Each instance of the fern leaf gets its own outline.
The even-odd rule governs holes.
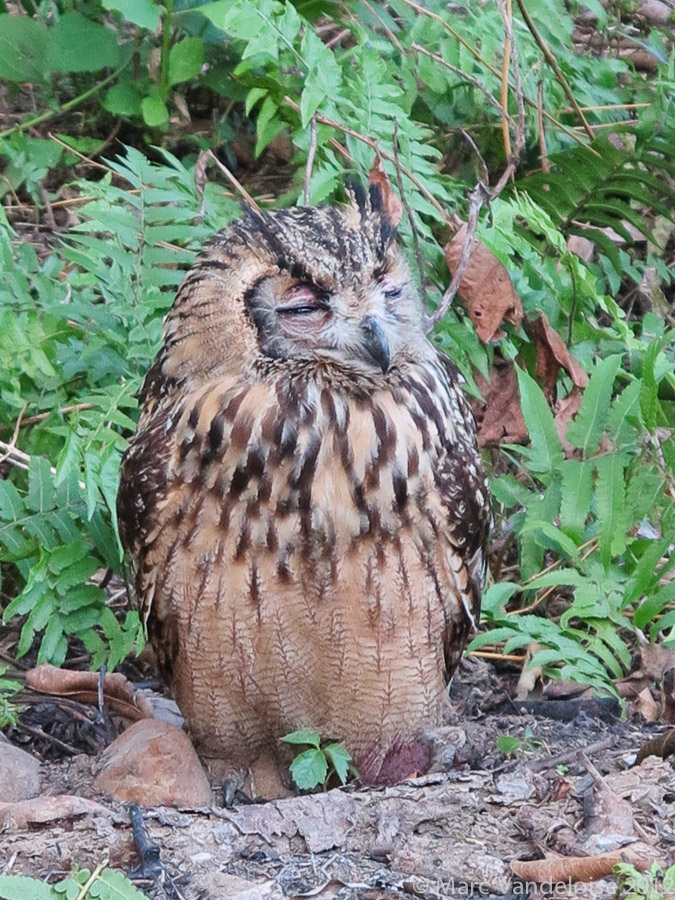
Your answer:
[[[608,569],[613,555],[621,552],[625,549],[626,537],[626,515],[624,469],[623,462],[618,454],[613,453],[599,457],[596,462],[597,477],[596,490],[596,498],[598,525],[598,536],[601,558],[606,570]]]
[[[581,407],[576,417],[568,426],[566,436],[571,444],[581,450],[585,460],[598,450],[610,405],[614,380],[621,362],[621,355],[616,355],[607,358],[598,364],[584,393]]]
[[[522,369],[516,367],[523,416],[530,438],[530,447],[527,452],[529,466],[534,473],[553,473],[563,460],[563,448],[557,433],[553,416],[542,391],[534,380]]]
[[[560,524],[563,531],[579,544],[583,536],[591,504],[593,471],[592,464],[586,461],[570,459],[563,462],[560,469],[562,478],[562,494],[560,514]]]

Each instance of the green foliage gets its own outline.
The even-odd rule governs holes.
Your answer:
[[[506,474],[493,483],[494,496],[519,539],[521,585],[503,583],[492,586],[485,595],[484,615],[496,628],[475,637],[470,648],[505,640],[505,653],[535,642],[543,646],[530,663],[546,667],[551,675],[590,684],[614,694],[613,681],[628,672],[631,661],[630,637],[638,629],[648,629],[652,638],[675,624],[671,614],[658,618],[675,597],[675,584],[668,578],[675,561],[667,559],[674,532],[674,503],[666,488],[675,482],[675,471],[662,454],[656,425],[650,432],[641,413],[639,398],[644,388],[644,360],[658,360],[659,377],[651,388],[656,409],[653,420],[673,429],[668,406],[659,400],[659,388],[668,389],[675,356],[672,333],[633,343],[631,371],[621,370],[622,388],[616,390],[622,357],[614,354],[596,362],[579,411],[565,431],[573,455],[566,459],[541,389],[524,371],[519,374],[524,420],[533,439],[529,448],[511,448],[528,480],[525,484]],[[554,589],[569,596],[566,610],[557,618],[506,610],[514,595],[521,595],[524,607],[539,607]],[[547,554],[553,551],[556,563],[543,573]]]
[[[613,874],[617,876],[619,881],[616,897],[620,900],[665,900],[672,895],[675,888],[675,866],[670,867],[664,871],[660,868],[658,863],[654,862],[648,871],[639,871],[632,863],[623,862],[617,864],[613,869]]]
[[[72,876],[52,885],[31,877],[23,876],[0,875],[0,899],[5,900],[147,900],[146,895],[140,891],[119,871],[99,866],[92,872],[87,869],[76,869]]]
[[[120,459],[128,436],[135,428],[136,392],[160,341],[161,317],[171,303],[173,291],[204,238],[237,209],[232,204],[207,191],[205,222],[194,222],[200,204],[190,172],[168,154],[166,166],[152,166],[140,153],[130,150],[124,163],[111,163],[111,170],[130,185],[130,190],[114,186],[109,179],[85,186],[91,199],[82,209],[82,222],[69,235],[66,244],[41,263],[28,243],[16,246],[10,227],[0,225],[0,333],[0,394],[3,400],[0,421],[8,438],[26,406],[43,419],[26,431],[13,480],[0,480],[0,548],[15,587],[14,598],[3,608],[4,623],[19,615],[23,622],[18,651],[20,657],[40,638],[38,661],[59,664],[65,659],[70,634],[80,638],[92,657],[92,667],[117,665],[143,641],[137,614],[129,611],[120,622],[94,577],[106,569],[123,575],[115,508]]]
[[[321,785],[325,787],[332,775],[336,775],[341,783],[345,784],[350,774],[357,777],[358,773],[351,763],[351,757],[347,750],[338,742],[332,742],[323,746],[320,735],[311,729],[301,729],[282,738],[286,743],[300,746],[309,745],[309,749],[298,754],[290,765],[290,772],[297,787],[301,790],[312,790]]]
[[[9,726],[15,725],[17,721],[17,710],[15,706],[11,701],[11,696],[21,690],[21,684],[15,680],[3,677],[7,673],[7,665],[0,665],[0,730]]]

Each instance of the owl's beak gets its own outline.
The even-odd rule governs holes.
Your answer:
[[[377,318],[371,315],[367,315],[362,319],[361,326],[364,336],[364,347],[371,360],[381,367],[383,374],[388,371],[390,364],[390,351],[389,344],[383,329]]]

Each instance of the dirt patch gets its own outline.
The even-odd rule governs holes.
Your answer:
[[[511,708],[509,713],[482,714],[475,706],[495,703],[494,672],[490,666],[469,666],[451,722],[432,733],[435,772],[389,788],[376,790],[344,789],[227,809],[215,804],[198,812],[161,808],[142,811],[149,842],[159,848],[161,866],[156,875],[138,882],[151,899],[170,896],[191,900],[217,900],[228,895],[241,898],[314,896],[350,898],[465,896],[471,891],[479,896],[525,893],[508,864],[513,860],[531,860],[549,856],[596,856],[611,848],[645,842],[664,865],[670,861],[675,838],[675,775],[669,762],[652,757],[633,767],[639,747],[660,729],[611,717],[590,717],[579,700],[577,718],[563,722]],[[28,801],[43,810],[34,820],[15,821],[5,810],[5,828],[0,841],[0,863],[5,871],[55,880],[69,873],[73,864],[92,867],[104,860],[127,873],[138,871],[139,859],[127,807],[111,802],[93,788],[96,757],[81,755],[42,764],[42,800]],[[570,885],[568,896],[611,897],[616,890],[613,879]],[[511,738],[512,755],[502,753],[506,737]],[[60,800],[64,793],[91,803]]]

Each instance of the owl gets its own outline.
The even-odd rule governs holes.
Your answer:
[[[488,488],[476,445],[475,425],[456,366],[425,337],[421,301],[407,265],[394,240],[395,230],[378,185],[351,188],[349,204],[250,213],[213,237],[185,278],[164,324],[163,345],[142,386],[140,423],[123,461],[118,504],[121,538],[133,564],[135,593],[163,675],[170,684],[199,754],[244,770],[270,758],[283,769],[282,736],[304,727],[344,744],[366,784],[390,783],[426,765],[418,740],[422,729],[441,723],[447,703],[447,684],[479,615],[489,518]]]

